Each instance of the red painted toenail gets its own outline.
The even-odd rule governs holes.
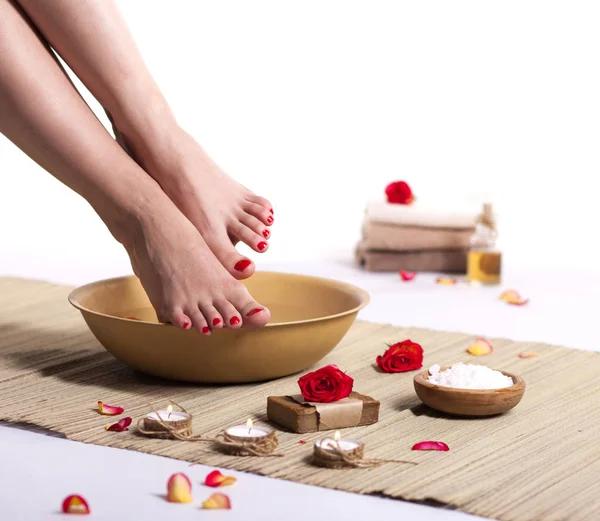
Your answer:
[[[262,241],[258,243],[257,247],[259,251],[263,251],[267,247],[267,243],[263,241]]]
[[[274,212],[272,208],[270,210],[271,215],[272,214],[274,214]]]
[[[213,326],[216,326],[221,323],[221,319],[219,318],[214,318],[212,322]]]
[[[190,323],[186,321],[182,323],[182,327],[185,329],[188,329],[190,327]]]
[[[247,259],[244,259],[239,261],[234,265],[234,269],[238,271],[243,271],[251,265],[251,261]]]
[[[273,217],[272,216],[268,216],[267,218],[267,222],[268,224],[272,224],[274,221]]]
[[[267,229],[265,229],[262,233],[263,237],[266,239],[268,239],[270,236],[270,231]]]
[[[230,320],[230,325],[234,326],[240,323],[240,318],[236,316],[233,316]]]
[[[205,327],[202,328],[202,333],[204,334],[208,334],[210,332],[210,328],[205,326]]]
[[[247,317],[249,317],[258,313],[264,310],[264,308],[255,308],[246,314]]]

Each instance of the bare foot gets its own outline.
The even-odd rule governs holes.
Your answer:
[[[272,205],[265,199],[256,195],[233,179],[218,166],[192,137],[175,124],[168,124],[169,128],[160,130],[160,138],[148,134],[141,136],[137,133],[122,134],[118,139],[122,139],[136,160],[161,186],[163,190],[200,233],[209,247],[225,268],[237,279],[246,279],[254,273],[255,267],[251,260],[241,255],[234,247],[240,241],[261,254],[268,250],[271,233],[269,228],[274,222]]]
[[[170,322],[183,329],[195,328],[204,335],[210,335],[212,330],[225,327],[235,329],[243,326],[262,327],[271,319],[269,310],[255,301],[242,283],[234,279],[213,254],[202,237],[190,222],[173,205],[172,209],[153,208],[153,213],[147,215],[131,241],[126,245],[134,271],[139,278],[161,322]]]

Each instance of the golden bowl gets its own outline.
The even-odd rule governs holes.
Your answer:
[[[259,329],[215,330],[211,336],[200,336],[195,330],[185,331],[171,325],[159,323],[155,313],[138,279],[133,276],[98,281],[75,289],[69,296],[70,303],[80,311],[91,331],[102,345],[115,357],[133,368],[148,374],[174,380],[210,383],[238,383],[268,380],[303,371],[323,358],[339,343],[354,321],[359,311],[369,303],[369,297],[366,292],[350,284],[316,277],[272,272],[258,272],[244,282],[255,299],[270,309],[272,317],[270,323]]]
[[[426,370],[414,376],[414,387],[417,395],[422,402],[432,408],[442,412],[460,416],[490,416],[504,413],[517,405],[521,400],[524,394],[526,385],[523,379],[517,375],[504,371],[500,371],[513,380],[514,385],[506,388],[477,390],[453,388],[432,384],[427,380],[431,373]],[[441,372],[448,367],[441,367]]]

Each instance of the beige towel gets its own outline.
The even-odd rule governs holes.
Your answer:
[[[399,252],[403,251],[426,250],[465,249],[469,244],[469,240],[475,228],[467,229],[435,228],[427,227],[405,226],[368,221],[363,224],[363,232],[362,247],[368,250],[389,250]]]
[[[369,250],[365,248],[363,243],[359,243],[356,250],[356,258],[359,265],[369,271],[385,272],[401,270],[419,272],[466,273],[467,261],[465,249],[444,250],[394,251]]]
[[[410,205],[392,204],[385,202],[375,202],[367,204],[365,221],[369,221],[410,226],[415,226],[462,229],[473,228],[476,220],[481,211],[481,206],[466,205],[462,208],[443,207],[438,204],[434,205],[426,205],[417,201]]]

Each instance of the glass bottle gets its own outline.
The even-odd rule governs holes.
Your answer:
[[[467,258],[467,279],[470,284],[486,284],[491,285],[500,284],[501,278],[501,253],[497,247],[498,234],[491,204],[487,203],[483,205],[483,211],[478,218],[476,222],[475,233],[471,238]]]

